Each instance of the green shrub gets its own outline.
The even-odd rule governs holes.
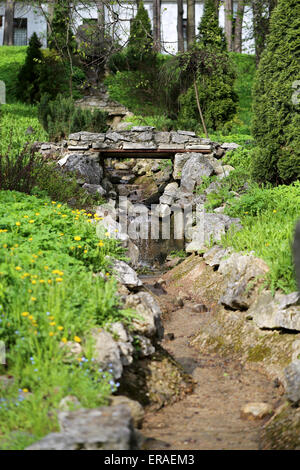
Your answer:
[[[196,74],[196,79],[200,103],[207,129],[216,130],[222,128],[226,122],[230,121],[236,113],[237,105],[237,96],[234,89],[235,73],[233,63],[226,49],[226,41],[222,29],[220,28],[214,0],[210,0],[205,3],[204,10],[194,48],[200,51],[203,58],[204,67],[199,67]],[[189,122],[193,124],[200,121],[194,86],[192,83],[188,89],[179,97],[180,107],[179,120],[186,128]]]
[[[255,82],[253,108],[254,113],[253,126],[253,134],[258,144],[254,160],[254,175],[258,181],[283,182],[288,183],[300,178],[300,136],[299,132],[300,124],[299,104],[293,104],[292,96],[294,92],[293,83],[300,78],[299,69],[299,25],[300,5],[298,0],[279,0],[278,5],[273,12],[270,23],[270,33],[267,39],[267,44],[260,61]]]
[[[76,107],[73,99],[59,95],[52,102],[49,95],[45,94],[42,98],[38,110],[39,119],[45,130],[48,132],[50,139],[59,140],[66,137],[71,133],[82,131],[101,132],[106,132],[108,127],[106,123],[108,114],[98,110],[94,111],[86,110]]]
[[[0,80],[4,81],[6,85],[6,94],[7,104],[16,101],[16,95],[18,76],[20,69],[25,63],[27,47],[25,46],[0,46]]]
[[[39,66],[42,61],[42,53],[41,49],[42,45],[36,33],[34,33],[30,39],[29,44],[26,55],[25,63],[18,73],[18,78],[16,94],[21,101],[26,102],[32,104],[39,101],[40,97],[39,74]]]
[[[237,199],[232,199],[229,203],[226,213],[231,216],[241,218],[243,229],[239,232],[227,235],[223,240],[223,245],[232,247],[237,251],[254,251],[255,255],[265,260],[270,267],[270,271],[267,277],[267,284],[273,291],[279,288],[288,293],[297,290],[291,248],[296,223],[300,212],[300,185],[299,181],[287,186],[283,185],[276,187],[260,187],[256,185],[252,185],[249,191]]]
[[[43,57],[42,61],[39,66],[39,81],[40,97],[47,93],[53,100],[59,94],[69,94],[69,77],[70,73],[60,57],[59,56],[56,51],[47,49],[43,51]]]
[[[25,148],[17,155],[10,155],[9,153],[5,155],[0,155],[0,190],[5,190],[18,191],[30,194],[36,184],[37,174],[40,170],[43,164],[43,160],[41,158],[36,152],[34,148]]]

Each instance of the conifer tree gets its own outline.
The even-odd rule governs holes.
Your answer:
[[[130,35],[128,43],[127,58],[131,69],[138,68],[142,66],[151,66],[155,59],[156,55],[153,49],[153,37],[151,27],[151,22],[147,11],[142,1],[140,1],[138,8],[137,14],[132,21],[130,29]]]
[[[39,80],[39,65],[42,61],[43,58],[41,49],[42,45],[36,33],[34,33],[30,39],[25,61],[25,63],[20,70],[18,75],[17,86],[16,94],[19,99],[24,102],[33,103],[38,101],[40,97]]]
[[[283,182],[288,183],[300,178],[300,92],[300,71],[299,67],[300,55],[300,38],[299,29],[300,7],[299,0],[279,0],[278,5],[273,12],[270,24],[270,33],[267,39],[267,44],[260,61],[255,82],[253,108],[254,114],[252,131],[258,145],[254,159],[254,175],[258,180],[279,183]]]

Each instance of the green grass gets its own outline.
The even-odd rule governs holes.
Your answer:
[[[55,411],[61,399],[67,395],[75,395],[83,407],[94,407],[106,403],[108,396],[117,388],[109,373],[103,373],[93,359],[93,349],[90,330],[102,327],[105,323],[120,320],[124,323],[130,323],[131,313],[120,309],[116,292],[116,284],[105,256],[122,257],[122,252],[117,241],[103,234],[103,240],[99,241],[91,216],[84,211],[72,210],[67,206],[52,202],[48,199],[25,195],[17,192],[0,191],[0,340],[4,342],[7,350],[7,366],[0,366],[0,375],[12,376],[15,382],[7,388],[0,384],[0,449],[8,445],[10,449],[23,447],[57,429],[56,415]],[[68,357],[66,347],[62,347],[68,340],[82,345],[83,351],[80,356]],[[92,274],[102,271],[104,278]],[[13,435],[17,431],[15,442]]]
[[[6,85],[6,99],[8,104],[15,101],[15,92],[18,72],[25,61],[27,46],[18,47],[16,46],[0,46],[0,80],[4,81]]]
[[[286,293],[297,291],[293,264],[291,247],[295,226],[300,214],[300,181],[289,186],[263,187],[255,185],[245,194],[238,199],[229,201],[229,207],[226,211],[228,215],[241,218],[243,230],[234,234],[229,233],[223,239],[223,245],[232,247],[236,251],[254,251],[256,256],[266,261],[270,268],[267,278],[267,285],[273,292],[277,289],[281,289]]]
[[[48,134],[45,132],[38,119],[37,108],[34,106],[21,103],[11,103],[13,104],[2,105],[0,109],[0,155],[3,155],[10,149],[15,152],[20,151],[26,143],[32,143],[35,141],[48,141]],[[26,130],[30,127],[34,129],[34,134],[26,134]]]

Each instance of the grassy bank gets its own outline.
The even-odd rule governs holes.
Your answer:
[[[6,346],[7,365],[0,366],[0,401],[0,448],[19,449],[57,429],[56,410],[61,399],[70,394],[76,396],[83,407],[93,407],[104,404],[109,396],[117,387],[110,374],[101,371],[94,360],[91,330],[102,326],[107,322],[121,320],[125,323],[129,321],[129,313],[120,309],[116,295],[116,285],[105,256],[121,257],[121,250],[115,240],[104,234],[102,240],[97,239],[95,227],[91,220],[91,216],[84,211],[74,210],[50,200],[3,190],[0,194],[0,338]],[[69,347],[76,344],[82,346],[82,351],[70,356]],[[102,271],[104,278],[92,274]]]

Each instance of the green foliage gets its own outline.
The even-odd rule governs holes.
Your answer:
[[[20,47],[14,46],[0,46],[0,80],[4,81],[6,85],[6,97],[8,104],[16,100],[17,80],[18,74],[21,68],[25,63],[27,47],[25,46]]]
[[[37,115],[37,108],[33,106],[20,103],[1,105],[0,118],[0,154],[4,155],[7,153],[17,155],[23,148],[26,143],[33,143],[37,140],[42,142],[48,140],[48,136],[39,122]],[[31,134],[26,133],[26,130],[31,126],[34,132]]]
[[[298,0],[279,0],[277,8],[273,12],[270,23],[270,33],[267,40],[267,45],[262,55],[256,77],[254,89],[254,97],[253,108],[254,112],[253,127],[253,134],[258,144],[254,160],[254,175],[258,181],[283,182],[288,183],[300,178],[300,136],[299,132],[300,124],[299,104],[293,104],[292,96],[294,92],[293,83],[300,78],[299,69],[299,24],[300,6]]]
[[[135,116],[129,116],[124,120],[131,123],[132,123],[132,127],[135,126],[149,126],[154,127],[159,131],[169,131],[175,128],[176,123],[164,115],[155,115],[147,116],[137,115],[139,116],[133,115]]]
[[[55,50],[45,49],[47,50],[43,50],[43,58],[42,62],[39,66],[39,100],[42,95],[46,93],[50,95],[53,100],[59,93],[65,94],[69,93],[69,85],[70,73],[66,66],[60,57]]]
[[[18,191],[30,194],[36,184],[37,174],[40,170],[44,162],[32,147],[31,149],[25,148],[17,155],[12,155],[8,154],[4,155],[0,155],[0,190],[7,190]]]
[[[226,154],[222,159],[222,163],[224,164],[233,166],[236,170],[244,170],[249,175],[251,169],[253,154],[253,150],[244,147],[240,147],[236,149],[228,152]],[[234,142],[236,142],[235,139]]]
[[[108,114],[99,110],[91,111],[87,109],[86,110],[76,107],[73,99],[59,95],[52,102],[49,95],[45,94],[42,98],[38,110],[38,114],[40,122],[49,135],[50,139],[59,140],[67,136],[71,133],[81,131],[102,132],[106,132],[108,127],[106,123]]]
[[[274,290],[279,288],[288,293],[297,290],[293,265],[291,246],[295,225],[300,213],[300,183],[296,182],[289,186],[282,185],[277,187],[260,187],[254,184],[249,191],[238,199],[230,200],[226,213],[233,217],[240,217],[243,225],[243,230],[234,234],[228,234],[223,240],[223,245],[232,247],[237,251],[254,251],[255,255],[263,259],[268,263],[270,270],[267,278],[268,286]]]
[[[30,39],[29,44],[26,55],[25,63],[18,73],[16,94],[19,99],[24,102],[31,103],[31,104],[39,101],[40,96],[39,77],[39,65],[42,61],[42,53],[41,49],[42,45],[36,33],[34,33]]]
[[[189,75],[189,87],[179,96],[180,110],[178,118],[184,128],[190,123],[195,127],[200,120],[199,112],[197,104],[194,86],[194,78],[196,81],[200,103],[207,128],[211,130],[217,130],[222,128],[226,122],[231,121],[236,113],[237,105],[237,96],[234,89],[235,75],[235,70],[231,59],[226,49],[226,43],[223,31],[219,26],[216,10],[213,0],[205,2],[204,13],[199,26],[199,31],[194,46],[188,52],[179,56],[179,67],[186,58],[190,64],[194,59],[193,70],[188,69]]]
[[[93,358],[93,346],[91,331],[113,321],[130,322],[130,313],[119,309],[115,280],[107,274],[111,273],[106,256],[119,257],[123,255],[116,240],[106,237],[99,242],[95,229],[86,211],[76,211],[48,199],[42,199],[11,191],[0,191],[0,339],[5,342],[7,355],[6,375],[14,378],[11,386],[0,387],[0,448],[22,448],[57,428],[56,410],[61,399],[67,395],[75,395],[83,407],[95,407],[105,404],[109,396],[117,387],[109,373],[103,373]],[[83,349],[81,354],[70,355],[64,344],[68,341],[80,343]],[[92,273],[101,271],[105,275],[105,279]],[[4,366],[0,366],[0,373],[4,374]]]
[[[71,55],[75,52],[76,48],[76,42],[71,29],[71,3],[68,1],[64,1],[62,2],[55,2],[54,7],[53,18],[51,22],[51,31],[48,40],[49,48],[57,51],[62,58]]]

